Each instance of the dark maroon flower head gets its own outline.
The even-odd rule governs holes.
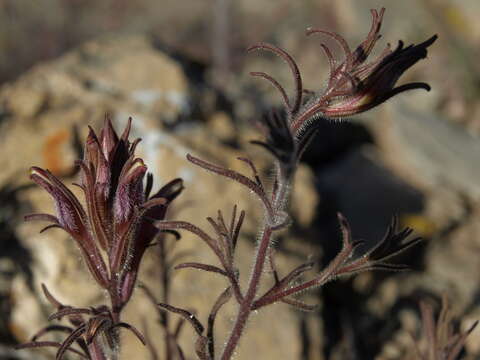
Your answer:
[[[298,66],[292,56],[284,50],[274,45],[266,43],[259,43],[249,47],[247,51],[254,51],[261,50],[270,52],[283,59],[290,68],[295,86],[295,90],[291,99],[280,82],[270,75],[264,72],[252,72],[251,75],[265,79],[279,91],[284,103],[289,131],[296,139],[298,144],[297,150],[300,154],[312,138],[317,129],[316,118],[335,119],[362,113],[375,107],[392,97],[402,92],[414,89],[430,90],[430,85],[420,82],[409,83],[396,87],[396,83],[405,71],[427,56],[427,48],[437,40],[436,34],[422,43],[405,47],[401,40],[393,51],[389,44],[376,59],[370,62],[366,62],[380,36],[380,30],[385,9],[379,11],[372,9],[372,25],[366,38],[353,52],[344,38],[339,34],[329,31],[316,28],[308,28],[306,35],[319,34],[327,35],[338,43],[343,51],[344,57],[343,61],[337,61],[332,52],[325,44],[320,44],[329,62],[329,76],[326,88],[322,91],[317,93],[304,88],[301,73]],[[267,142],[271,149],[273,143]],[[299,158],[298,154],[292,158]],[[275,143],[275,149],[279,148]]]
[[[323,44],[321,45],[329,61],[330,67],[330,74],[327,87],[323,93],[304,110],[308,111],[313,108],[324,116],[334,118],[354,115],[368,110],[382,103],[388,99],[402,92],[414,89],[420,89],[431,90],[427,83],[409,83],[395,88],[397,81],[404,72],[420,60],[427,56],[427,49],[437,38],[436,34],[421,44],[404,47],[403,42],[399,41],[397,48],[392,50],[389,43],[377,59],[369,63],[365,63],[377,41],[381,37],[379,33],[385,9],[383,8],[379,11],[371,10],[373,20],[370,31],[365,40],[352,52],[344,38],[337,34],[332,32],[314,28],[307,29],[307,35],[318,33],[328,35],[338,42],[345,54],[345,60],[337,66],[331,51]]]
[[[181,179],[176,179],[167,184],[150,197],[153,178],[149,174],[145,190],[143,183],[147,168],[142,159],[135,157],[135,149],[140,139],[130,142],[128,138],[131,126],[131,118],[120,138],[116,133],[108,116],[99,137],[91,128],[86,141],[84,159],[77,162],[81,170],[81,183],[77,184],[83,191],[85,208],[74,194],[57,178],[50,171],[32,166],[30,178],[49,192],[55,202],[56,216],[45,214],[35,214],[26,216],[26,220],[45,220],[52,223],[43,230],[53,227],[61,228],[71,235],[81,249],[85,262],[98,284],[109,292],[115,312],[123,307],[132,294],[141,259],[146,249],[158,233],[152,222],[164,219],[169,204],[181,191],[183,187]]]

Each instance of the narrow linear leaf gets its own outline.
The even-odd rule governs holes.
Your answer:
[[[295,299],[289,298],[284,298],[280,300],[280,301],[287,304],[292,306],[300,310],[308,312],[312,312],[318,309],[319,306],[315,304],[316,305],[311,305]]]
[[[274,45],[266,43],[261,42],[250,47],[246,50],[249,52],[257,50],[264,50],[269,51],[273,53],[283,59],[288,65],[291,71],[292,75],[294,79],[296,89],[295,94],[294,101],[292,105],[286,105],[290,112],[294,114],[298,112],[302,103],[302,98],[303,88],[301,75],[297,65],[295,61],[287,52],[280,48]]]
[[[179,360],[186,360],[185,355],[184,357],[184,353],[181,347],[178,343],[175,342],[175,347],[177,351],[177,354],[179,358]]]
[[[232,250],[235,250],[241,227],[243,223],[245,216],[245,212],[246,211],[242,210],[239,217],[237,224],[233,232],[232,241]]]
[[[89,321],[87,329],[84,335],[87,345],[91,344],[98,334],[103,332],[110,323],[110,319],[105,317],[100,317],[96,318],[93,318]]]
[[[61,310],[50,315],[48,318],[49,321],[56,319],[60,319],[65,316],[76,315],[84,314],[88,315],[92,315],[92,310],[87,308],[68,308]]]
[[[221,307],[229,301],[232,295],[231,287],[229,287],[221,293],[211,310],[210,314],[208,318],[207,332],[208,346],[208,350],[210,359],[215,359],[215,353],[214,330],[214,325],[217,314]]]
[[[43,283],[41,284],[42,290],[46,298],[53,306],[59,310],[65,306],[57,300],[49,291],[45,284]]]
[[[68,349],[70,349],[70,346],[85,332],[86,326],[87,325],[82,325],[73,331],[62,343],[57,352],[56,356],[56,360],[60,360]]]
[[[48,333],[54,331],[58,331],[70,333],[74,330],[70,327],[61,325],[49,325],[40,330],[32,336],[31,341],[34,342],[38,340],[39,338]]]
[[[110,328],[113,329],[119,327],[124,328],[132,332],[138,339],[143,345],[147,345],[145,344],[147,343],[145,337],[141,334],[139,330],[134,327],[133,325],[123,322],[120,322],[115,324]]]
[[[187,159],[194,164],[208,170],[220,175],[231,179],[245,186],[255,193],[261,200],[270,216],[273,214],[272,206],[266,194],[261,186],[247,177],[233,170],[222,167],[205,161],[195,157],[187,153]]]
[[[215,266],[206,264],[191,262],[187,262],[189,263],[184,263],[176,265],[174,268],[175,270],[187,268],[192,268],[210,272],[212,272],[220,274],[224,276],[228,276],[226,272],[223,270]]]
[[[264,72],[250,72],[250,75],[253,76],[262,78],[270,82],[280,93],[283,99],[285,105],[288,109],[292,109],[291,108],[290,102],[285,90],[282,85],[271,76]]]
[[[206,233],[198,227],[188,222],[182,221],[158,221],[154,223],[154,226],[161,230],[172,230],[183,229],[188,231],[196,235],[201,239],[214,251],[217,256],[221,257],[221,254],[214,240]]]
[[[295,280],[305,272],[312,269],[315,263],[312,262],[303,264],[294,269],[290,273],[280,280],[278,280],[278,273],[274,267],[275,265],[273,260],[273,256],[270,256],[270,262],[274,273],[275,281],[276,281],[275,285],[257,300],[260,304],[264,299],[271,298],[275,298],[275,294],[281,292]]]
[[[273,292],[277,291],[282,290],[290,284],[290,283],[294,281],[305,272],[311,270],[314,266],[314,262],[308,262],[310,263],[306,263],[299,266],[293,270],[287,275],[282,279],[279,282],[274,288]]]
[[[233,233],[235,226],[236,219],[237,213],[237,204],[234,204],[232,212],[230,225],[229,230],[229,236],[231,240],[233,237]]]
[[[181,316],[192,325],[192,326],[199,336],[203,336],[202,335],[204,328],[200,321],[190,312],[184,309],[179,308],[168,304],[163,303],[159,303],[156,305],[166,310],[177,314]]]
[[[52,347],[59,348],[63,345],[59,342],[47,341],[35,342],[31,342],[17,345],[14,348],[17,350],[33,348],[46,347]],[[88,359],[88,357],[84,354],[77,350],[72,348],[71,348],[66,349],[66,350],[76,354],[83,358]]]

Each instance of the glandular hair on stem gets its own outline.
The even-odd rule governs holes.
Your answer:
[[[270,219],[273,220],[268,223],[268,224],[272,230],[277,231],[284,229],[290,225],[291,221],[290,217],[287,212],[283,211],[279,211],[276,215],[274,219]]]

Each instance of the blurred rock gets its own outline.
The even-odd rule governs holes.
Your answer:
[[[217,112],[212,115],[208,125],[211,130],[216,137],[221,141],[225,143],[231,143],[235,141],[237,137],[236,130],[234,126],[233,121],[225,112]]]
[[[450,191],[463,194],[472,200],[480,198],[480,185],[477,180],[480,176],[480,167],[472,166],[480,156],[480,144],[477,138],[465,132],[463,128],[448,121],[444,118],[437,114],[430,114],[423,111],[416,111],[415,107],[408,106],[413,100],[417,101],[416,95],[412,93],[399,100],[397,104],[387,105],[379,112],[378,120],[366,123],[373,133],[382,151],[382,155],[386,160],[398,173],[416,186],[424,188],[447,187]],[[418,101],[422,101],[422,97],[418,97]]]
[[[0,176],[0,186],[15,178],[17,183],[24,182],[28,169],[32,164],[50,168],[56,175],[68,175],[72,170],[73,161],[79,156],[78,142],[86,132],[86,124],[97,127],[106,112],[114,116],[123,109],[128,109],[127,116],[147,114],[155,122],[170,121],[188,113],[189,91],[186,77],[179,65],[162,53],[155,50],[146,37],[108,37],[88,43],[76,50],[53,62],[37,66],[14,83],[5,85],[0,91],[0,102],[3,106],[3,117],[0,126],[0,140],[2,144],[3,155],[0,159],[0,166],[3,170]],[[19,154],[18,144],[23,144]]]

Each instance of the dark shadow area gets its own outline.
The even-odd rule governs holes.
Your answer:
[[[319,227],[329,235],[338,229],[336,213],[340,212],[348,219],[355,237],[366,241],[366,246],[369,247],[381,238],[394,215],[417,214],[423,210],[423,195],[417,190],[400,179],[376,161],[374,148],[365,147],[360,149],[354,149],[346,153],[333,164],[317,169],[316,174],[317,185],[320,196],[323,200],[319,210]]]
[[[305,152],[301,161],[305,162],[314,169],[319,170],[331,164],[333,164],[345,156],[345,154],[365,144],[372,144],[374,141],[372,136],[364,126],[358,123],[322,120],[315,122],[318,129],[317,135]]]
[[[15,231],[21,210],[20,202],[17,197],[19,192],[25,188],[16,187],[7,184],[0,189],[0,263],[1,265],[0,274],[2,286],[0,289],[0,313],[2,314],[0,322],[0,343],[16,343],[9,328],[9,319],[11,310],[10,283],[14,276],[19,273],[23,273],[27,280],[28,286],[32,289],[33,275],[30,266],[32,260],[30,252],[18,241]]]
[[[355,240],[365,240],[365,245],[358,249],[357,254],[361,255],[381,240],[394,215],[410,214],[420,214],[424,208],[424,195],[398,178],[375,159],[375,148],[372,144],[372,138],[366,129],[359,124],[322,122],[322,129],[305,156],[305,160],[315,171],[318,191],[321,200],[317,211],[315,224],[314,237],[308,236],[323,249],[322,265],[328,264],[342,248],[337,213],[341,213],[348,219]],[[368,311],[366,304],[372,295],[370,292],[360,293],[353,287],[353,278],[331,282],[322,288],[319,301],[323,304],[321,316],[324,323],[325,335],[325,356],[344,354],[343,359],[373,359],[381,350],[386,341],[391,338],[400,325],[393,314],[398,314],[398,307],[407,305],[400,304],[389,310],[392,315],[380,318]],[[407,264],[415,271],[422,269],[425,246],[422,245],[396,258],[391,262]],[[374,273],[372,289],[375,289],[387,277],[396,275],[391,273]],[[365,336],[365,334],[375,334],[375,336]],[[413,304],[408,305],[418,307],[417,303]]]

